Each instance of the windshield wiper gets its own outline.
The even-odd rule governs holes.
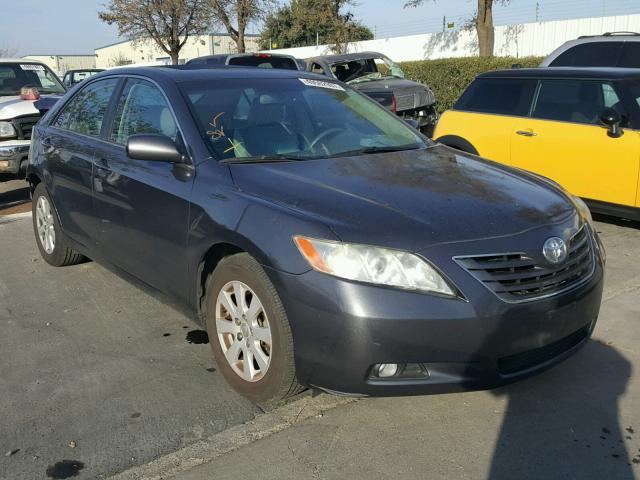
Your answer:
[[[415,150],[423,148],[420,145],[412,144],[411,145],[389,146],[376,146],[366,147],[359,149],[337,153],[326,158],[352,156],[372,154],[381,153]]]
[[[293,155],[281,154],[275,154],[273,155],[266,155],[246,157],[230,158],[224,159],[219,162],[224,163],[231,164],[242,163],[260,163],[281,162],[300,161],[307,160],[308,157],[297,156]]]

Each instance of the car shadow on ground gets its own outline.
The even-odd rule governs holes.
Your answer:
[[[5,188],[0,189],[0,215],[6,215],[30,211],[31,207],[30,191],[29,186],[26,182],[10,182],[3,185]]]
[[[640,230],[640,222],[638,221],[630,220],[618,217],[611,216],[600,214],[593,213],[593,219],[596,221],[618,226],[630,228],[634,228]]]
[[[491,391],[495,396],[507,398],[503,421],[487,478],[493,480],[520,478],[534,479],[613,478],[620,480],[635,479],[633,471],[640,467],[640,440],[633,425],[619,425],[619,401],[631,376],[632,367],[629,361],[611,346],[592,339],[582,350],[562,365],[530,380]]]

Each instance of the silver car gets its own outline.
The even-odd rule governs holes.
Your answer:
[[[628,32],[609,32],[602,35],[592,36],[583,36],[565,43],[550,54],[539,66],[543,67],[611,67],[640,68],[640,33]]]

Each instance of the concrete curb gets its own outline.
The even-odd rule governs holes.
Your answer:
[[[258,416],[253,420],[244,424],[233,427],[204,440],[154,460],[149,463],[132,468],[109,478],[108,480],[164,480],[175,477],[199,465],[210,462],[223,455],[261,439],[284,430],[299,422],[316,416],[327,410],[356,401],[356,398],[339,397],[325,394],[321,394],[316,397],[306,395],[300,399]]]
[[[0,225],[13,222],[14,221],[24,218],[29,218],[33,215],[32,214],[31,212],[23,212],[25,213],[9,214],[11,215],[0,216]]]

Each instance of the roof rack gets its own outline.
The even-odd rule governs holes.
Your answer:
[[[617,31],[613,32],[607,32],[601,35],[585,35],[577,37],[580,39],[588,38],[592,38],[602,36],[606,37],[617,36],[640,36],[640,33],[636,32],[626,31]]]

